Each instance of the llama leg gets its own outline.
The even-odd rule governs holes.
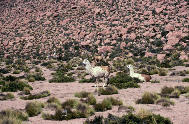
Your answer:
[[[104,82],[103,87],[107,86],[106,85],[106,81],[107,83],[105,76],[104,78]]]

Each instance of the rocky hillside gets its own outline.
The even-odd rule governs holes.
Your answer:
[[[171,51],[177,54],[180,59],[188,59],[189,52],[189,4],[188,0],[142,0],[144,1],[136,0],[80,0],[76,1],[64,0],[0,0],[0,57],[6,57],[21,56],[27,58],[45,57],[48,55],[52,55],[55,51],[59,59],[67,60],[75,56],[80,55],[81,51],[85,49],[90,52],[95,53],[105,53],[111,58],[113,58],[121,55],[146,57],[153,56],[157,57],[160,60],[168,56]]]

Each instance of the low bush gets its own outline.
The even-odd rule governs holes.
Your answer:
[[[43,77],[42,73],[36,72],[38,73],[29,73],[26,78],[27,78],[29,82],[40,81],[44,81],[45,79],[45,77]]]
[[[45,97],[50,96],[50,92],[48,91],[44,91],[36,94],[31,95],[33,94],[31,94],[27,96],[23,96],[19,98],[26,100],[39,99]]]
[[[84,78],[80,80],[79,83],[94,83],[96,81],[95,78],[86,79]]]
[[[157,94],[148,92],[145,92],[142,97],[142,98],[137,100],[136,103],[139,104],[154,104],[155,103],[155,99],[156,101],[159,97]]]
[[[134,78],[132,78],[128,75],[125,73],[119,73],[115,76],[110,78],[108,82],[108,84],[114,85],[115,86],[120,89],[132,88],[136,88],[140,87],[137,83],[141,82],[140,81]]]
[[[181,81],[184,82],[189,82],[189,78],[185,78]]]
[[[165,107],[172,105],[174,105],[174,102],[172,101],[168,98],[161,98],[157,99],[155,103],[161,105]]]
[[[98,90],[101,95],[107,95],[118,94],[118,89],[114,86],[109,86],[104,89],[105,88],[99,88],[99,90]]]
[[[78,93],[75,93],[75,97],[81,98],[85,98],[89,96],[89,94],[92,94],[90,92],[82,91]]]
[[[22,124],[22,121],[27,121],[28,120],[28,116],[27,113],[17,110],[13,110],[7,109],[0,112],[0,124]]]
[[[9,93],[5,94],[7,95],[1,94],[0,95],[0,100],[6,100],[15,98],[14,95],[15,94]]]
[[[30,102],[28,103],[27,103],[25,108],[27,113],[28,113],[29,117],[37,116],[37,115],[41,113],[42,109],[44,106],[44,104],[40,102]]]
[[[13,74],[20,74],[21,71],[19,70],[15,70],[14,69]]]
[[[109,114],[107,118],[105,118],[102,116],[94,116],[96,117],[92,120],[87,119],[84,123],[85,124],[141,124],[145,123],[148,124],[152,123],[157,124],[172,124],[172,122],[167,118],[162,117],[161,115],[151,114],[147,115],[145,118],[141,118],[137,115],[130,113],[126,115],[124,115],[121,117],[116,116],[111,114]]]
[[[9,73],[11,70],[6,68],[0,68],[0,73],[5,74]]]
[[[159,76],[166,76],[167,74],[166,70],[164,69],[159,69],[159,73],[158,71]]]
[[[154,83],[160,83],[160,81],[156,80],[152,80],[149,82]]]
[[[94,109],[88,106],[87,104],[79,102],[79,101],[72,99],[70,99],[66,101],[62,104],[62,109],[57,109],[54,115],[50,114],[44,114],[41,116],[45,119],[50,120],[68,120],[78,118],[84,118],[89,117],[89,116],[94,114]]]
[[[175,88],[171,87],[164,86],[161,90],[161,96],[167,96],[171,94],[174,90],[174,89]]]
[[[98,111],[104,111],[112,109],[113,104],[114,105],[117,106],[118,105],[122,105],[123,104],[122,101],[114,99],[113,97],[107,97],[109,98],[105,98],[101,103],[96,103],[98,104],[94,105],[95,110]]]
[[[21,81],[12,81],[14,82],[10,82],[4,83],[6,84],[1,87],[2,92],[17,92],[18,90],[23,91],[25,87],[28,87],[31,91],[33,89],[28,83]]]

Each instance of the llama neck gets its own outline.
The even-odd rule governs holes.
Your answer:
[[[133,75],[134,73],[134,69],[132,68],[130,68],[130,75]]]
[[[92,68],[91,64],[87,64],[85,67],[87,71],[90,71]]]

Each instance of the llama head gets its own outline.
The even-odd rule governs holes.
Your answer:
[[[127,65],[127,68],[132,69],[133,69],[133,65]]]
[[[86,59],[84,59],[83,64],[86,65],[90,65],[90,62]]]

